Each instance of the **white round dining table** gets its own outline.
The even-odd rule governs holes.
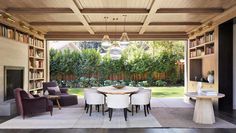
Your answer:
[[[97,91],[101,93],[108,94],[128,94],[135,93],[139,91],[139,88],[138,87],[134,87],[126,86],[120,89],[118,89],[112,86],[108,86],[104,87],[101,87],[97,88]]]

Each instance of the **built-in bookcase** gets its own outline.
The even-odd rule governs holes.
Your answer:
[[[189,39],[188,48],[188,91],[196,91],[197,87],[197,82],[201,82],[205,83],[203,84],[204,88],[212,88],[216,89],[217,92],[218,90],[218,85],[217,87],[218,79],[218,69],[217,64],[218,64],[217,60],[218,52],[218,28],[216,27],[210,27],[212,28],[205,29],[201,31],[197,32],[193,35],[190,35]],[[207,79],[208,73],[208,72],[212,72],[210,71],[214,71],[214,83],[208,83]]]
[[[42,84],[44,80],[45,82],[45,42],[43,38],[36,37],[35,35],[27,33],[23,31],[17,29],[17,28],[9,26],[5,24],[1,24],[0,22],[0,36],[17,41],[24,43],[27,45],[28,45],[28,58],[29,64],[28,70],[29,74],[29,85],[28,87],[30,92],[34,91],[38,91],[42,90]]]

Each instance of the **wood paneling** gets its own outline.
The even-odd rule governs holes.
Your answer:
[[[11,8],[7,8],[6,11],[6,12],[11,13],[31,14],[42,13],[40,14],[44,13],[42,14],[49,13],[75,13],[69,8],[19,8],[9,7]]]
[[[152,22],[148,25],[201,25],[201,23],[199,22]]]
[[[161,8],[157,10],[156,13],[222,13],[224,10],[225,9],[219,8]]]
[[[143,8],[85,8],[81,10],[81,13],[86,15],[87,13],[87,15],[92,14],[104,14],[108,13],[113,14],[136,14],[138,15],[143,14],[147,14],[150,12],[145,8],[141,9]]]
[[[84,25],[80,22],[30,22],[29,24],[33,26],[74,26],[72,25],[76,26],[80,26]]]

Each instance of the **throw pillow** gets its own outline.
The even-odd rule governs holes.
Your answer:
[[[56,95],[62,94],[61,93],[60,89],[57,85],[56,87],[47,87],[49,91],[50,94],[50,90],[55,91]]]

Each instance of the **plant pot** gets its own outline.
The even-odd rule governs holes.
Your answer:
[[[208,79],[207,77],[209,83],[214,83],[214,76],[212,75],[208,75]]]

